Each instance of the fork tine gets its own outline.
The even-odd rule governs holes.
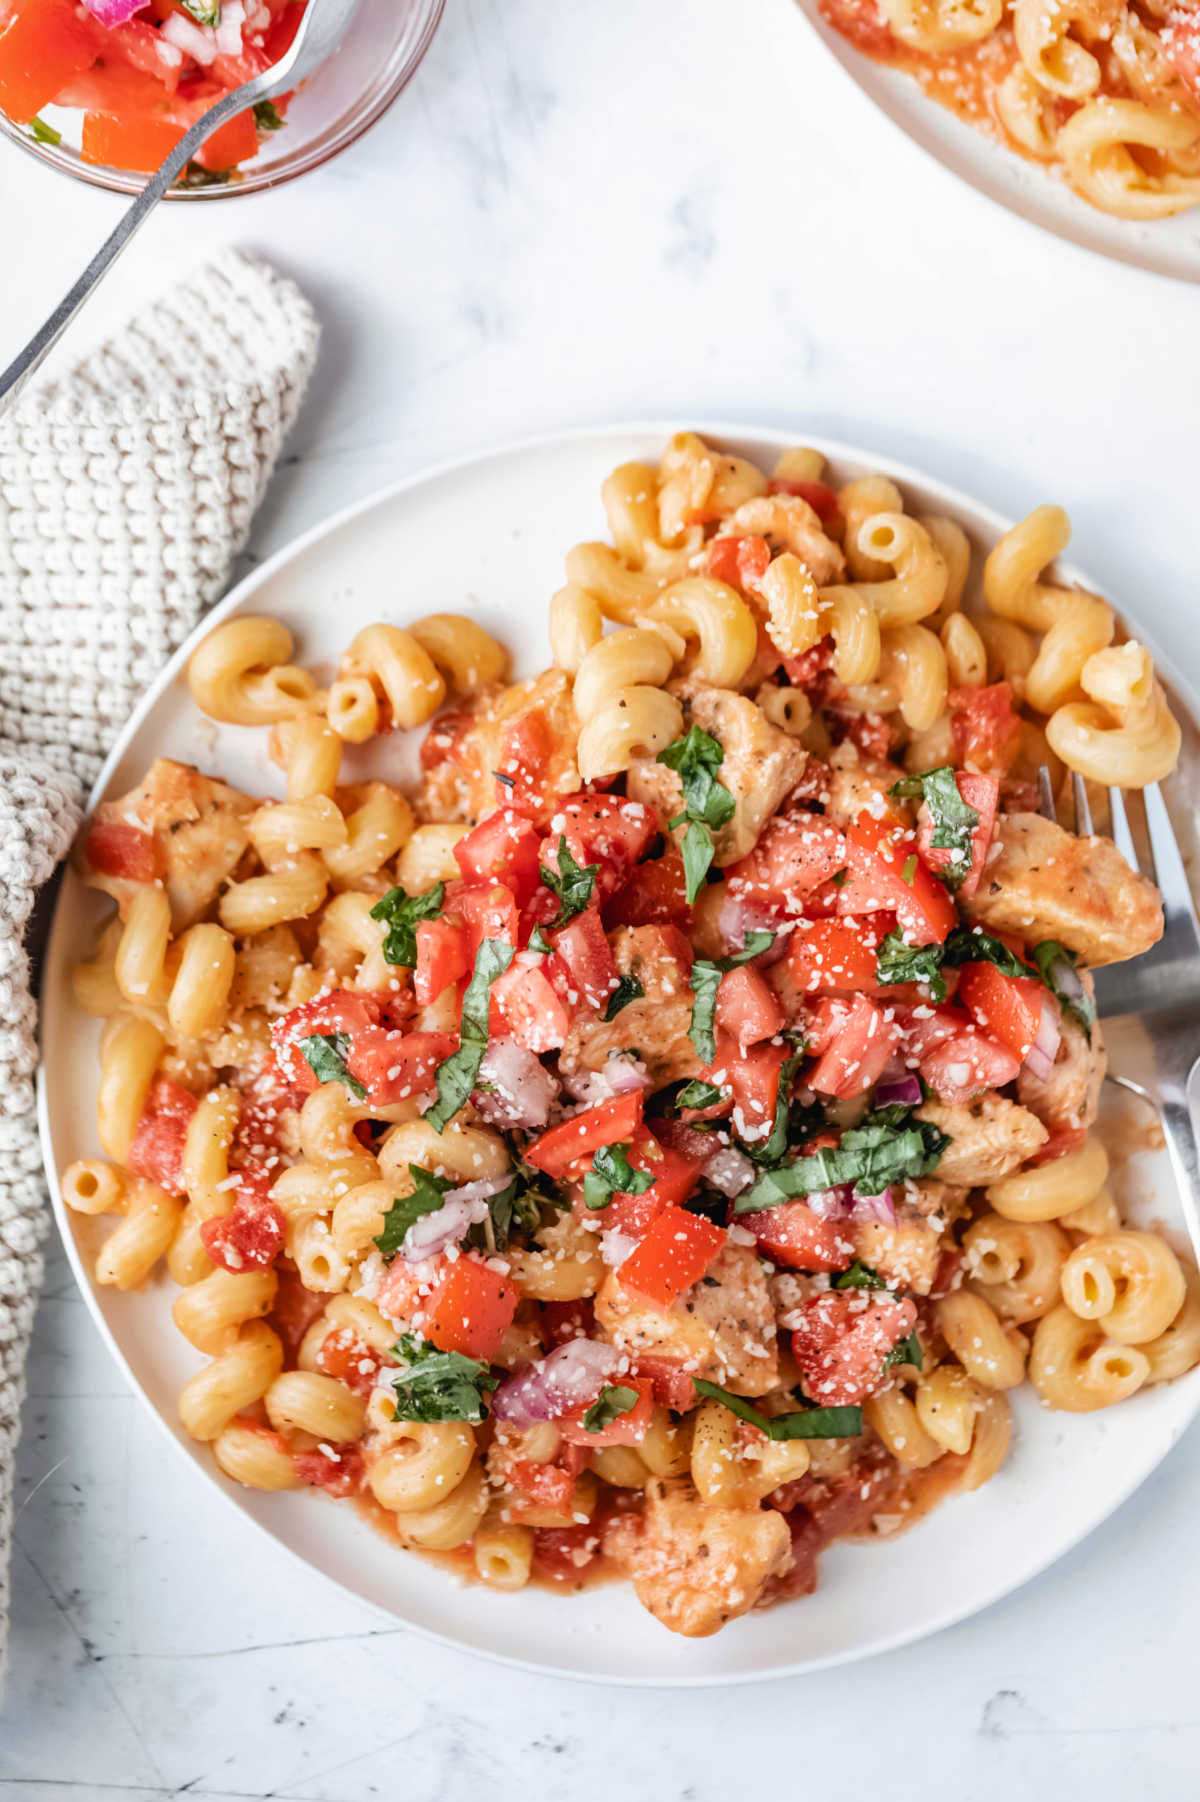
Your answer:
[[[1072,784],[1075,818],[1075,831],[1077,835],[1091,837],[1094,831],[1084,779],[1078,772],[1072,772]]]
[[[1046,764],[1038,765],[1037,780],[1041,810],[1045,817],[1056,824],[1056,809],[1050,771]]]
[[[1130,828],[1122,792],[1119,788],[1109,787],[1108,794],[1111,822],[1111,836],[1117,848],[1133,870],[1139,870],[1138,856]]]
[[[1164,906],[1168,914],[1182,910],[1196,924],[1196,912],[1187,875],[1159,784],[1151,783],[1143,791],[1155,881],[1162,894]]]

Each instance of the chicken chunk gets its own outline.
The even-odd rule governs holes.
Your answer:
[[[1036,813],[1017,813],[999,816],[993,842],[977,893],[962,903],[967,916],[989,927],[1014,932],[1030,943],[1055,938],[1095,967],[1138,956],[1158,941],[1163,931],[1161,900],[1153,885],[1132,869],[1109,838],[1079,838]]]
[[[704,1277],[667,1310],[655,1308],[621,1284],[619,1268],[606,1278],[594,1301],[596,1320],[605,1334],[634,1357],[664,1357],[683,1366],[689,1374],[713,1381],[741,1396],[761,1396],[779,1385],[779,1370],[774,1309],[765,1268],[752,1247],[727,1243]]]
[[[701,1065],[690,1036],[693,995],[689,981],[689,966],[672,943],[671,929],[650,925],[619,928],[610,936],[614,959],[620,975],[637,977],[643,995],[624,1006],[610,1023],[597,1015],[582,1014],[573,1021],[560,1054],[560,1069],[568,1076],[580,1070],[600,1071],[615,1054],[631,1052],[644,1064],[654,1087],[695,1076]]]
[[[846,741],[832,752],[830,759],[830,775],[826,815],[841,827],[846,828],[863,812],[880,813],[883,801],[891,812],[912,816],[910,803],[889,796],[890,787],[903,779],[904,771],[885,761],[863,756],[850,741]]]
[[[666,1627],[687,1637],[706,1637],[755,1606],[771,1578],[781,1574],[791,1561],[790,1533],[784,1516],[774,1509],[735,1509],[700,1501],[689,1483],[654,1481],[647,1486],[644,1526],[631,1562],[634,1588],[640,1602]]]
[[[928,1295],[933,1286],[940,1256],[940,1230],[921,1213],[898,1207],[893,1223],[867,1219],[850,1223],[856,1256],[890,1283],[902,1285],[919,1295]]]
[[[1107,1067],[1107,1056],[1098,1022],[1092,1024],[1091,1037],[1067,1014],[1062,1019],[1062,1035],[1053,1067],[1044,1081],[1035,1076],[1027,1063],[1022,1066],[1017,1078],[1018,1100],[1053,1132],[1062,1133],[1085,1132],[1097,1118],[1101,1091]],[[1091,977],[1084,973],[1084,983],[1092,989]]]
[[[496,777],[514,777],[524,784],[533,777],[522,796],[522,809],[544,827],[562,799],[582,788],[577,759],[578,723],[573,706],[571,679],[560,669],[551,669],[532,679],[501,690],[487,689],[466,705],[434,720],[423,759],[429,765],[431,753],[444,752],[428,769],[415,803],[417,815],[426,822],[476,822],[503,802],[507,785]]]
[[[683,705],[685,730],[695,724],[720,742],[725,753],[717,777],[734,798],[735,810],[731,819],[714,833],[714,863],[718,868],[731,864],[750,853],[766,820],[804,777],[809,755],[799,743],[771,724],[753,701],[730,690],[716,688],[690,678],[669,684]],[[627,793],[655,809],[663,828],[684,809],[679,775],[651,758],[635,758],[627,773]],[[680,844],[686,827],[682,824],[674,830]]]
[[[948,1183],[978,1187],[998,1180],[1026,1162],[1047,1140],[1049,1135],[1040,1121],[1030,1111],[998,1095],[987,1095],[968,1103],[952,1105],[928,1100],[917,1112],[917,1117],[935,1124],[951,1140],[938,1165],[938,1176]]]
[[[177,932],[199,920],[207,910],[249,846],[245,820],[259,805],[251,798],[187,765],[161,758],[154,761],[142,783],[120,799],[102,803],[96,812],[96,825],[131,825],[153,836],[164,873],[163,882],[171,906],[172,930]],[[88,868],[85,856],[85,880],[115,897],[122,911],[138,884],[123,876],[106,876]]]

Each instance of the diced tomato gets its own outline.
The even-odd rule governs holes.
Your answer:
[[[469,975],[473,966],[473,953],[465,926],[443,918],[419,921],[415,930],[417,959],[413,979],[414,995],[419,1006],[428,1006],[448,987]]]
[[[773,1208],[738,1215],[738,1224],[754,1234],[761,1250],[776,1264],[807,1271],[835,1271],[848,1268],[855,1256],[855,1244],[844,1224],[820,1216],[803,1200],[794,1200]]]
[[[86,113],[82,123],[80,154],[84,163],[149,173],[158,168],[185,134],[187,127],[165,118],[133,117],[121,118],[99,113]]]
[[[459,1256],[438,1281],[430,1301],[424,1328],[425,1338],[443,1351],[453,1351],[489,1363],[498,1351],[515,1314],[518,1298],[514,1285],[496,1271],[471,1256]]]
[[[380,1281],[375,1297],[376,1306],[389,1320],[406,1321],[426,1306],[430,1296],[448,1267],[449,1261],[441,1255],[418,1265],[410,1265],[398,1256],[388,1265]]]
[[[719,1035],[713,1065],[701,1074],[731,1095],[734,1125],[740,1136],[752,1140],[763,1136],[773,1123],[777,1105],[780,1072],[792,1049],[786,1044],[761,1043],[739,1053],[736,1041]]]
[[[601,1553],[601,1533],[588,1521],[567,1528],[535,1529],[533,1563],[535,1573],[544,1579],[565,1587],[581,1587],[584,1581],[587,1569]]]
[[[508,1034],[527,1049],[539,1054],[562,1047],[571,1023],[568,1011],[542,967],[515,963],[491,985],[491,1004]]]
[[[1168,14],[1161,36],[1168,60],[1185,89],[1192,105],[1200,110],[1200,8],[1193,4],[1183,4],[1173,8]]]
[[[383,1009],[378,996],[337,989],[293,1009],[276,1021],[270,1030],[275,1059],[284,1080],[293,1088],[305,1094],[315,1091],[319,1084],[301,1049],[302,1041],[309,1037],[346,1033],[351,1039],[380,1024]]]
[[[728,1034],[736,1043],[742,1056],[750,1046],[771,1038],[780,1032],[785,1024],[785,1015],[777,995],[760,971],[749,965],[741,965],[725,973],[719,983],[715,1016],[717,1031]]]
[[[367,1102],[381,1107],[427,1093],[434,1087],[437,1067],[458,1047],[458,1036],[439,1032],[418,1032],[405,1034],[380,1028],[363,1034],[353,1043],[347,1060],[351,1073],[367,1088]]]
[[[895,915],[888,913],[873,913],[858,917],[851,916],[819,919],[802,923],[791,936],[788,950],[789,970],[800,993],[873,990],[876,986],[878,946],[895,924]]]
[[[195,160],[206,169],[216,171],[229,169],[256,155],[258,148],[258,131],[253,110],[249,109],[236,115],[212,134],[197,154]]]
[[[141,882],[151,882],[161,879],[165,871],[165,865],[155,836],[136,827],[119,822],[96,825],[88,835],[84,847],[87,863],[98,875]]]
[[[536,707],[506,725],[502,733],[500,757],[496,775],[497,801],[511,809],[537,814],[549,798],[546,792],[546,778],[554,748],[553,730],[545,711]]]
[[[183,1153],[189,1124],[198,1104],[197,1097],[169,1078],[156,1077],[151,1086],[146,1104],[136,1128],[126,1163],[133,1174],[155,1183],[173,1196],[184,1194],[183,1171]]]
[[[165,42],[155,23],[135,17],[116,29],[96,25],[94,32],[94,48],[102,60],[101,68],[106,72],[117,70],[123,65],[152,78],[157,85],[160,103],[164,90],[171,95],[178,90],[188,65],[182,58],[172,61],[170,44]],[[60,93],[55,98],[55,104],[64,104]],[[213,99],[217,98],[221,90],[215,89]]]
[[[957,910],[948,892],[921,860],[912,829],[891,817],[862,812],[852,824],[846,837],[850,876],[840,893],[839,912],[852,913],[893,909],[908,942],[919,945],[942,942],[957,923]]]
[[[454,846],[454,855],[464,878],[470,882],[503,882],[512,892],[519,907],[526,905],[539,885],[539,835],[531,820],[511,807],[502,807],[485,819]]]
[[[636,1375],[650,1381],[655,1402],[675,1413],[687,1413],[697,1406],[699,1396],[695,1387],[692,1373],[674,1360],[644,1356],[637,1359]]]
[[[951,848],[933,846],[932,841],[934,826],[928,806],[923,803],[919,812],[917,827],[917,846],[923,861],[939,877],[952,870],[957,879],[954,885],[956,895],[961,899],[970,899],[976,892],[991,841],[998,804],[1000,784],[996,777],[960,770],[955,778],[961,800],[979,814],[978,824],[971,830],[971,863],[964,873],[962,862],[955,862]]]
[[[273,1173],[262,1166],[249,1166],[241,1172],[233,1208],[229,1213],[202,1221],[199,1235],[212,1262],[231,1272],[270,1268],[284,1245],[285,1217],[280,1207],[271,1200],[270,1191],[275,1179]]]
[[[710,544],[708,554],[709,573],[718,580],[746,592],[757,593],[771,560],[771,552],[767,540],[760,536],[743,536],[730,535],[715,537]]]
[[[642,1118],[644,1097],[641,1091],[633,1091],[613,1098],[574,1116],[549,1129],[526,1147],[525,1159],[553,1178],[562,1180],[578,1165],[589,1163],[595,1151],[603,1146],[630,1141]]]
[[[843,1022],[830,1043],[804,1078],[807,1085],[819,1093],[839,1098],[849,1098],[863,1093],[879,1079],[901,1037],[900,1027],[886,1018],[882,1010],[864,996],[856,995]]]
[[[635,1291],[656,1307],[667,1309],[688,1289],[701,1279],[725,1244],[727,1232],[701,1216],[671,1206],[654,1220],[637,1247],[619,1268],[618,1279],[622,1287]]]
[[[830,1292],[810,1300],[804,1307],[801,1325],[792,1334],[792,1349],[803,1374],[805,1395],[819,1406],[849,1406],[861,1404],[877,1387],[888,1352],[911,1332],[918,1314],[913,1301],[862,1290],[851,1293]]]
[[[1016,978],[1006,975],[990,962],[968,963],[961,971],[958,998],[981,1030],[1023,1062],[1033,1044],[1041,1024],[1044,1007],[1054,1005],[1045,987],[1035,978]]]
[[[593,898],[602,902],[622,886],[655,837],[656,823],[651,810],[638,801],[605,794],[578,794],[563,801],[555,812],[555,820],[562,816],[564,823],[560,833],[552,833],[544,840],[539,862],[552,871],[558,871],[557,852],[560,839],[565,840],[571,855],[580,866],[600,865]]]
[[[681,854],[672,842],[660,856],[637,864],[624,884],[605,906],[604,917],[610,927],[648,923],[686,923],[692,911],[687,900],[685,873]]]
[[[587,1408],[581,1407],[555,1422],[565,1441],[578,1446],[593,1449],[616,1445],[634,1446],[642,1442],[649,1426],[654,1402],[653,1387],[649,1378],[639,1378],[622,1375],[614,1381],[637,1391],[637,1402],[609,1426],[593,1432],[588,1430],[583,1423]]]
[[[818,481],[804,481],[785,478],[772,478],[768,484],[768,492],[772,494],[781,493],[798,496],[807,502],[825,525],[837,522],[841,517],[839,501],[835,491],[825,483]]]
[[[818,0],[822,16],[852,44],[866,55],[881,58],[894,54],[898,46],[876,0]]]
[[[751,854],[731,867],[727,873],[731,893],[762,897],[792,912],[800,912],[805,898],[847,864],[847,840],[838,827],[821,815],[803,813],[772,817]]]
[[[243,35],[242,50],[236,54],[218,54],[210,66],[210,72],[213,78],[229,91],[243,85],[266,71],[271,65],[265,51],[252,43]]]
[[[293,1452],[293,1465],[302,1482],[312,1487],[319,1487],[336,1497],[344,1497],[358,1492],[362,1487],[364,1475],[364,1462],[362,1450],[358,1442]]]
[[[1005,1047],[971,1026],[919,1056],[920,1073],[940,1100],[949,1105],[964,1103],[979,1094],[1002,1087],[1015,1080],[1019,1072],[1021,1060]]]
[[[348,1327],[341,1327],[327,1334],[318,1349],[315,1361],[319,1370],[343,1383],[355,1393],[365,1399],[376,1384],[382,1361],[379,1355]]]
[[[1006,776],[1020,753],[1021,722],[1013,707],[1011,687],[1006,681],[984,687],[968,687],[950,691],[947,700],[957,761],[971,764],[974,769],[997,776]]]
[[[428,771],[439,767],[456,756],[464,740],[476,723],[474,713],[468,708],[449,709],[436,716],[431,723],[420,748],[420,761],[423,770]]]
[[[551,1349],[577,1338],[591,1337],[595,1326],[594,1311],[591,1299],[582,1298],[565,1302],[546,1302],[540,1305],[544,1340]]]
[[[556,1464],[536,1463],[526,1460],[516,1460],[508,1468],[508,1476],[512,1485],[531,1497],[537,1505],[565,1514],[571,1514],[576,1486],[576,1475]]]
[[[516,948],[519,935],[518,907],[512,890],[505,883],[485,882],[455,882],[446,888],[445,911],[447,917],[461,920],[466,928],[467,942],[472,966],[479,947],[484,941],[497,941]]]
[[[25,124],[58,94],[71,77],[90,67],[98,54],[90,24],[70,0],[11,0],[0,33],[0,109],[11,119]]]
[[[572,985],[588,1008],[595,1010],[602,1008],[617,985],[618,973],[599,913],[589,907],[556,932],[553,942],[558,955],[565,965]]]
[[[639,1194],[617,1191],[603,1213],[590,1215],[592,1219],[598,1218],[605,1228],[640,1237],[654,1220],[669,1207],[681,1204],[694,1191],[700,1176],[701,1164],[660,1142],[645,1126],[636,1129],[628,1156],[631,1167],[654,1177],[651,1186]]]
[[[807,651],[797,656],[787,656],[783,658],[783,666],[791,685],[817,698],[826,685],[827,674],[831,667],[834,648],[832,638],[827,636]]]

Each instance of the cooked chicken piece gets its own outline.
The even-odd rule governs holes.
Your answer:
[[[966,915],[986,926],[1015,933],[1030,943],[1055,938],[1093,967],[1123,961],[1143,953],[1160,939],[1163,929],[1161,900],[1154,886],[1130,867],[1111,840],[1101,837],[1079,838],[1036,813],[1001,814],[977,894],[962,903]]]
[[[826,585],[840,579],[845,574],[845,561],[841,548],[825,534],[819,517],[811,505],[800,496],[777,494],[756,497],[742,503],[721,526],[722,534],[763,536],[776,551],[790,551],[802,561],[818,585]]]
[[[95,817],[97,825],[129,824],[153,835],[165,874],[164,884],[171,907],[172,930],[177,932],[195,922],[205,913],[249,846],[245,818],[257,808],[258,802],[190,766],[162,758],[155,760],[141,784],[121,798],[100,804]],[[115,898],[124,914],[128,900],[139,885],[128,878],[101,875],[87,866],[86,853],[83,862],[84,879]]]
[[[561,799],[582,787],[576,756],[579,724],[574,711],[571,679],[560,669],[551,669],[532,679],[504,689],[482,691],[463,706],[434,719],[429,730],[431,740],[444,746],[444,757],[428,769],[414,805],[419,818],[430,822],[477,821],[503,802],[508,788],[498,777],[511,776],[522,783],[523,755],[543,759],[535,793],[524,792],[523,809],[545,827]]]
[[[644,995],[624,1006],[610,1023],[598,1016],[581,1015],[572,1023],[559,1057],[560,1068],[567,1076],[580,1069],[600,1071],[614,1053],[631,1052],[645,1065],[654,1087],[695,1076],[702,1066],[689,1035],[693,1002],[688,965],[672,944],[672,929],[650,925],[618,928],[610,936],[614,959],[621,975],[637,977]]]
[[[755,702],[730,690],[716,688],[689,678],[668,685],[683,703],[685,731],[695,724],[721,742],[725,756],[716,776],[735,800],[735,811],[729,822],[714,833],[714,865],[723,868],[750,853],[766,820],[804,776],[809,755],[797,741],[769,723]],[[651,758],[635,758],[627,773],[627,793],[655,809],[663,828],[684,809],[679,775]],[[681,845],[687,828],[682,823],[674,832]]]
[[[931,1122],[951,1139],[937,1167],[939,1176],[949,1183],[975,1187],[993,1182],[1024,1164],[1047,1140],[1049,1135],[1039,1120],[1024,1108],[998,1095],[988,1095],[965,1104],[951,1105],[929,1100],[917,1110],[917,1118]]]
[[[1062,1035],[1053,1067],[1048,1078],[1042,1082],[1024,1063],[1017,1077],[1018,1100],[1052,1131],[1087,1130],[1097,1118],[1100,1095],[1107,1067],[1107,1056],[1098,1021],[1092,1025],[1090,1042],[1085,1030],[1066,1014],[1062,1021]],[[1090,993],[1094,987],[1090,975],[1083,973],[1084,982]]]
[[[897,1200],[902,1199],[908,1207],[927,1218],[937,1215],[940,1225],[952,1223],[966,1210],[969,1192],[967,1186],[952,1184],[933,1177],[917,1179],[906,1179],[897,1191]]]
[[[687,1637],[706,1637],[755,1606],[770,1578],[783,1572],[791,1558],[790,1532],[783,1515],[774,1509],[734,1509],[699,1501],[689,1482],[652,1482],[647,1486],[644,1525],[630,1564],[637,1599],[666,1627]]]
[[[903,779],[905,772],[890,763],[863,756],[848,739],[832,751],[830,758],[829,797],[825,812],[839,827],[846,828],[863,812],[883,813],[882,802],[893,812],[912,817],[912,803],[889,796],[889,791],[894,784]]]
[[[927,1295],[932,1288],[940,1256],[940,1230],[920,1213],[897,1206],[895,1222],[889,1224],[879,1220],[863,1220],[849,1223],[849,1231],[855,1247],[855,1255],[891,1283],[900,1284],[920,1295]]]
[[[619,1268],[606,1278],[594,1300],[596,1320],[606,1335],[633,1356],[661,1356],[682,1364],[687,1371],[745,1396],[761,1396],[779,1385],[779,1372],[774,1309],[763,1264],[752,1247],[727,1243],[704,1277],[667,1310],[656,1308],[621,1285]]]

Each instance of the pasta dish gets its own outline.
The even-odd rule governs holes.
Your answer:
[[[1200,5],[1190,0],[991,0],[818,0],[822,16],[857,49],[877,61],[907,71],[934,98],[1011,149],[1064,177],[1075,192],[1098,209],[1125,219],[1149,221],[1180,213],[1200,202]]]
[[[1106,1060],[1090,968],[1138,955],[1162,934],[1160,897],[1103,836],[1076,837],[1039,809],[1040,766],[1068,808],[1069,775],[1138,788],[1173,768],[1181,738],[1145,649],[1123,636],[1107,602],[1046,576],[1070,535],[1062,509],[1041,506],[994,547],[976,601],[967,536],[951,518],[914,514],[882,475],[833,486],[817,452],[787,450],[771,474],[680,432],[652,465],[618,467],[603,486],[612,542],[575,545],[549,612],[552,667],[513,684],[505,648],[470,618],[443,613],[358,630],[326,685],[300,664],[282,623],[238,614],[209,633],[187,666],[193,701],[224,728],[262,731],[283,798],[254,797],[194,768],[159,758],[134,790],[99,806],[77,850],[79,872],[117,906],[74,980],[79,1005],[102,1020],[96,1155],[62,1173],[100,1284],[139,1289],[166,1267],[175,1324],[198,1355],[178,1413],[229,1480],[264,1491],[316,1488],[353,1503],[398,1542],[501,1591],[624,1576],[660,1623],[690,1637],[816,1586],[819,1550],[835,1538],[892,1534],[945,1495],[987,1483],[1010,1449],[1010,1391],[1027,1380],[1048,1408],[1091,1411],[1178,1376],[1200,1360],[1200,1288],[1165,1239],[1121,1221],[1094,1123]],[[410,794],[385,779],[390,735],[421,728],[421,779]]]

